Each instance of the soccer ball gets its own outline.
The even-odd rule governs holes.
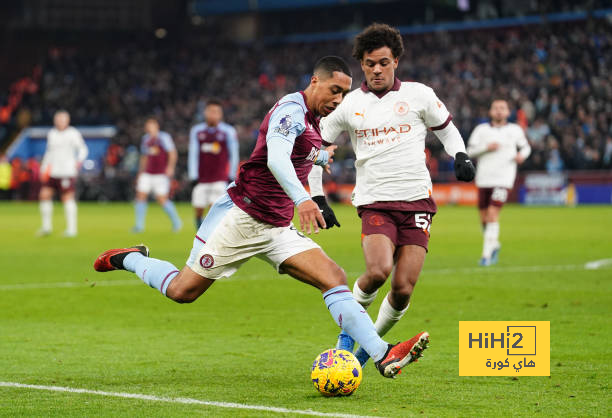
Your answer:
[[[352,353],[346,350],[332,349],[328,349],[319,355],[313,363],[311,371],[311,379],[315,387],[322,395],[330,397],[337,396],[350,396],[359,386],[362,379],[362,369],[360,363]]]

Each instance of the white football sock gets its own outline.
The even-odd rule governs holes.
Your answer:
[[[376,330],[379,336],[383,337],[402,317],[409,308],[410,304],[407,305],[403,310],[399,311],[392,307],[388,300],[389,294],[387,294],[383,300],[379,310],[378,316],[375,325]]]
[[[487,259],[491,257],[492,252],[500,245],[498,240],[499,236],[499,222],[490,222],[486,224],[484,233],[484,237],[482,257]]]
[[[41,200],[39,204],[40,211],[42,222],[42,230],[49,233],[52,229],[52,224],[53,204],[52,200]]]
[[[77,207],[76,203],[74,199],[70,199],[64,202],[64,209],[66,221],[66,234],[73,235],[77,235]]]
[[[377,296],[378,290],[371,294],[365,292],[361,290],[361,289],[358,285],[358,280],[354,283],[353,291],[353,295],[356,301],[362,305],[363,307],[367,309]]]

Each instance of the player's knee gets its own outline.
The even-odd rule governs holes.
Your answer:
[[[347,277],[345,272],[339,265],[334,265],[331,272],[328,273],[326,279],[325,283],[321,283],[320,290],[325,291],[335,287],[343,285],[347,285]]]
[[[194,302],[198,297],[199,295],[196,293],[192,291],[184,290],[178,290],[169,295],[171,299],[181,304],[190,303]],[[167,294],[168,296],[168,291]]]
[[[392,265],[378,264],[367,269],[367,274],[368,278],[377,288],[383,285],[387,279],[392,270]]]
[[[173,280],[168,288],[166,292],[166,296],[175,301],[182,304],[187,303],[191,303],[195,301],[199,297],[201,293],[196,289],[188,287],[177,285],[173,286],[174,282]]]
[[[401,283],[392,283],[391,288],[392,297],[393,297],[399,301],[403,301],[407,303],[409,300],[412,293],[414,289],[414,285],[409,281]]]

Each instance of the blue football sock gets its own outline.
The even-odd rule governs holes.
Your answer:
[[[359,347],[359,349],[355,352],[355,356],[360,363],[362,367],[364,366],[370,357],[368,353],[361,347]]]
[[[181,228],[182,224],[182,222],[180,218],[172,201],[168,200],[166,200],[166,201],[162,207],[164,211],[170,218],[172,223],[173,229],[177,230]]]
[[[371,319],[362,306],[356,302],[349,288],[345,285],[341,285],[333,288],[323,294],[324,300],[334,319],[340,327],[366,350],[375,361],[382,359],[388,348],[388,344],[381,339],[377,332]]]
[[[339,335],[338,338],[336,348],[338,349],[345,350],[353,353],[355,341],[343,330]]]
[[[137,252],[132,252],[125,257],[123,263],[125,269],[134,273],[146,284],[159,290],[162,294],[166,295],[167,289],[171,281],[175,278],[179,271],[174,265],[166,261],[147,257]]]
[[[147,201],[136,201],[135,206],[135,228],[138,232],[144,230],[145,225],[145,221],[147,209],[147,205],[148,205]]]

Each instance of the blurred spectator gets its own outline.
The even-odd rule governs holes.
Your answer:
[[[564,164],[561,158],[560,152],[559,152],[557,140],[552,137],[549,137],[548,145],[549,147],[549,153],[548,158],[546,162],[546,171],[550,173],[557,173],[563,171],[564,167]]]
[[[174,139],[179,155],[176,180],[182,185],[187,185],[186,164],[189,127],[200,121],[202,107],[208,97],[222,96],[227,121],[237,127],[241,157],[246,158],[252,149],[261,118],[280,95],[303,88],[308,82],[311,68],[317,57],[329,54],[350,57],[351,44],[343,40],[303,44],[261,45],[228,44],[209,34],[197,40],[180,39],[162,44],[139,43],[115,45],[106,50],[54,48],[43,65],[38,88],[33,94],[23,96],[22,107],[28,110],[33,124],[49,124],[60,103],[67,108],[78,109],[73,116],[74,124],[115,124],[119,130],[105,162],[116,169],[103,171],[108,176],[126,176],[136,168],[128,147],[138,144],[144,115],[154,114]],[[400,79],[424,82],[435,90],[454,116],[454,122],[466,140],[475,126],[487,120],[488,105],[493,97],[510,97],[510,107],[517,110],[509,119],[524,127],[533,145],[533,156],[522,169],[541,170],[610,168],[612,125],[612,79],[609,72],[612,67],[612,25],[604,19],[506,29],[430,33],[405,36],[406,52],[397,71]],[[430,152],[428,162],[435,180],[444,180],[453,165],[433,136],[426,141]],[[338,148],[333,177],[336,182],[352,181],[354,173],[349,144]],[[358,63],[352,60],[353,74],[359,74]],[[357,87],[361,80],[355,78],[352,86]]]

